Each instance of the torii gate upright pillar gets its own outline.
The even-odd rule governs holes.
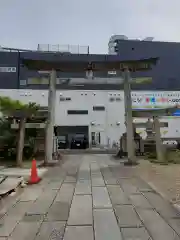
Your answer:
[[[48,116],[46,130],[46,135],[45,152],[45,163],[52,161],[53,149],[53,145],[54,129],[55,113],[55,109],[56,91],[56,70],[52,69],[51,73],[50,74],[49,87],[48,104]]]
[[[128,165],[134,164],[136,163],[135,158],[135,154],[134,137],[133,125],[132,108],[131,92],[130,85],[130,73],[128,69],[129,68],[125,68],[124,73],[124,95],[125,113],[126,130],[127,134],[127,144],[128,162],[125,164],[130,164]]]

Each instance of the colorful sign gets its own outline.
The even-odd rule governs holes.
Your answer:
[[[178,110],[171,115],[173,116],[180,116],[180,110]]]
[[[179,98],[174,96],[164,96],[160,97],[150,96],[143,95],[145,96],[139,96],[139,95],[136,97],[132,96],[132,104],[133,108],[144,108],[142,109],[151,108],[163,108],[175,105],[180,105],[180,96]],[[149,95],[151,94],[146,94]]]

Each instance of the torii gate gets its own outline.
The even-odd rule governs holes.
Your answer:
[[[158,58],[126,60],[121,59],[120,56],[116,55],[79,54],[70,54],[38,52],[21,52],[20,55],[21,64],[25,65],[28,69],[42,71],[50,71],[49,96],[48,107],[49,111],[49,115],[47,125],[46,146],[46,150],[45,157],[46,161],[52,161],[53,141],[53,129],[54,125],[55,105],[55,95],[56,75],[56,71],[67,72],[99,71],[103,72],[112,71],[124,71],[124,80],[125,112],[126,119],[127,125],[127,130],[128,162],[132,165],[135,161],[135,157],[133,139],[132,112],[132,108],[130,83],[130,72],[150,70],[152,66],[156,64]]]

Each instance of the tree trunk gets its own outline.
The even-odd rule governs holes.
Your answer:
[[[25,126],[26,120],[27,119],[23,118],[20,120],[19,127],[19,136],[17,150],[17,155],[16,159],[17,167],[22,167],[23,165],[23,154],[24,144],[25,130]]]

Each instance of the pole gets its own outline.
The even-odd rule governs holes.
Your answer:
[[[48,105],[48,115],[46,133],[46,142],[45,147],[46,145],[45,152],[45,163],[47,163],[50,161],[52,161],[53,147],[54,126],[55,112],[55,108],[56,90],[56,72],[53,68],[50,74],[49,88]]]
[[[135,163],[135,159],[134,138],[133,119],[132,114],[132,103],[131,96],[130,79],[131,79],[129,71],[127,67],[124,71],[124,95],[125,113],[125,117],[127,136],[127,145],[128,161],[128,165],[131,165]]]

